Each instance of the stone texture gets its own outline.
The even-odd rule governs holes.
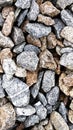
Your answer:
[[[20,67],[16,67],[15,76],[22,78],[22,77],[25,78],[27,74],[26,75],[26,70],[24,68]]]
[[[55,85],[55,72],[51,71],[52,70],[47,70],[44,74],[42,83],[42,87],[41,87],[45,93],[46,92],[47,92],[51,90],[51,87],[52,89]]]
[[[16,6],[17,7],[23,9],[29,8],[31,3],[31,0],[24,0],[26,1],[22,0],[17,0],[15,4]]]
[[[45,106],[47,105],[47,101],[46,98],[43,93],[39,92],[38,97],[39,101]]]
[[[0,130],[7,130],[12,127],[15,123],[16,117],[15,116],[15,112],[12,105],[9,103],[6,104],[1,107],[0,108]]]
[[[56,130],[63,130],[61,129],[65,130],[69,130],[69,128],[67,124],[60,114],[57,112],[55,111],[51,113],[51,117],[50,117],[52,124]]]
[[[31,20],[35,21],[36,20],[39,13],[39,6],[36,2],[35,0],[32,0],[32,3],[29,11],[27,15],[28,19]]]
[[[6,48],[7,47],[12,48],[14,45],[13,41],[8,37],[4,36],[1,31],[0,34],[0,47]]]
[[[49,1],[48,1],[44,2],[44,3],[40,5],[40,10],[42,14],[48,15],[52,17],[53,17],[59,14],[61,12]]]
[[[73,48],[71,47],[65,47],[67,48],[62,48],[60,51],[61,54],[66,53],[72,52],[73,50]]]
[[[64,39],[63,44],[67,47],[73,47],[73,43],[70,42]]]
[[[54,130],[54,129],[51,122],[49,120],[49,123],[45,126],[45,130]]]
[[[38,17],[38,22],[42,23],[48,26],[54,25],[55,23],[55,22],[52,18],[48,16],[48,17],[41,14],[39,14]]]
[[[0,77],[0,98],[6,97],[5,96],[5,95],[4,91],[2,87],[2,81]]]
[[[57,0],[57,6],[62,9],[63,9],[72,4],[73,2],[73,0]]]
[[[73,101],[72,99],[70,106],[70,107],[73,111]]]
[[[26,32],[28,32],[31,36],[36,38],[40,38],[44,36],[47,36],[51,31],[51,27],[46,27],[45,25],[37,23],[27,23],[25,27]]]
[[[13,0],[0,0],[0,7],[6,6],[7,4],[7,6],[12,4],[13,2]]]
[[[1,13],[0,14],[0,27],[2,27],[4,22],[4,20]]]
[[[31,71],[35,71],[37,68],[38,62],[39,60],[35,52],[31,52],[25,51],[23,52],[19,55],[17,57],[17,64],[22,67],[23,67],[27,70]]]
[[[52,87],[52,91],[51,89],[46,95],[46,99],[47,97],[48,104],[53,105],[55,105],[59,98],[59,88],[58,87],[54,87],[53,89]]]
[[[72,124],[73,122],[73,111],[71,110],[69,110],[68,117],[69,120]]]

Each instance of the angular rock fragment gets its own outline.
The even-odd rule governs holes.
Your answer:
[[[17,0],[15,4],[16,6],[17,7],[23,9],[29,8],[31,3],[31,0],[24,0],[26,1],[22,0]]]
[[[55,72],[48,70],[44,73],[42,84],[42,87],[41,87],[45,93],[46,92],[47,92],[51,90],[51,87],[52,89],[55,85]]]
[[[39,13],[39,6],[36,2],[35,0],[32,0],[32,3],[29,11],[27,15],[28,19],[34,21],[36,20]]]
[[[20,77],[21,79],[21,77],[25,78],[26,76],[26,70],[24,68],[20,67],[16,67],[16,69],[15,76]]]
[[[36,54],[35,52],[23,51],[25,52],[23,52],[19,55],[17,57],[17,64],[22,67],[23,67],[27,70],[31,71],[35,71],[37,68],[39,59]]]
[[[64,39],[63,44],[67,47],[73,47],[73,43],[70,42]]]
[[[17,107],[27,106],[29,103],[30,98],[30,94],[28,85],[27,85],[23,82],[20,80],[16,78],[11,78],[13,79],[8,80],[5,75],[3,77],[2,86],[5,90],[7,93],[9,97],[12,102],[13,105]]]
[[[47,105],[47,101],[45,96],[44,95],[44,94],[39,92],[38,97],[39,101],[45,106]]]
[[[51,122],[49,120],[49,123],[45,126],[45,130],[54,130],[54,129]]]
[[[61,129],[65,130],[69,130],[69,128],[67,124],[60,114],[57,112],[55,111],[51,113],[51,117],[50,117],[52,124],[56,130],[63,130]]]
[[[72,4],[73,2],[73,0],[57,0],[57,6],[62,9],[63,9]]]
[[[52,17],[53,17],[59,14],[61,12],[49,1],[48,1],[44,2],[44,3],[40,5],[40,10],[42,14],[48,15]]]
[[[72,124],[73,122],[73,111],[71,110],[69,110],[68,117],[69,120]]]
[[[5,95],[4,91],[2,87],[2,81],[0,77],[0,98],[6,97],[5,96]]]
[[[4,36],[1,31],[0,34],[0,47],[6,48],[7,47],[12,48],[14,45],[13,41],[8,37]]]
[[[0,0],[0,7],[3,7],[7,5],[7,6],[12,4],[13,2],[13,0]]]
[[[16,120],[23,123],[26,119],[26,117],[24,116],[19,116],[15,118],[17,119]]]
[[[2,27],[4,22],[4,20],[1,13],[0,14],[0,27]]]
[[[0,130],[7,130],[12,127],[13,127],[13,126],[15,123],[16,118],[15,115],[16,117],[15,112],[12,105],[9,103],[8,103],[6,104],[1,107],[0,108]]]
[[[52,113],[53,109],[51,105],[48,104],[46,105],[47,113],[48,114]]]
[[[27,23],[25,27],[26,32],[28,32],[31,36],[36,38],[40,38],[44,36],[47,36],[51,31],[51,27],[46,27],[45,25],[37,23]]]

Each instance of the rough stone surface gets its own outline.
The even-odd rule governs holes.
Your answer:
[[[0,27],[2,27],[4,22],[4,20],[1,13],[0,14]]]
[[[70,42],[64,39],[63,44],[67,47],[73,47],[73,43]]]
[[[0,7],[2,7],[7,5],[11,5],[13,2],[13,0],[0,0]]]
[[[49,123],[45,126],[45,130],[54,130],[54,129],[51,122],[49,120]]]
[[[73,50],[73,48],[71,47],[65,47],[67,48],[62,48],[60,51],[61,54],[66,53],[72,52]]]
[[[20,77],[20,78],[23,77],[23,78],[26,77],[26,70],[24,68],[20,67],[16,67],[15,76]]]
[[[5,96],[5,95],[4,91],[2,87],[2,81],[0,77],[0,98],[6,97]]]
[[[29,8],[31,3],[31,0],[24,0],[26,1],[22,0],[17,0],[15,4],[16,6],[17,7],[23,9]]]
[[[73,2],[73,0],[57,0],[57,6],[62,9],[63,9],[72,4]]]
[[[23,67],[28,70],[31,71],[35,71],[37,68],[38,62],[39,60],[35,52],[31,52],[25,51],[23,52],[19,55],[17,57],[17,64],[22,67]]]
[[[44,95],[44,94],[39,92],[38,97],[38,98],[43,105],[46,106],[47,105],[47,101],[45,96]]]
[[[67,124],[60,114],[58,112],[54,111],[54,113],[53,111],[50,118],[52,123],[52,124],[56,130],[63,130],[61,129],[65,130],[69,130],[69,128]]]
[[[31,36],[36,38],[40,38],[44,36],[47,36],[51,31],[51,27],[46,27],[45,25],[37,23],[27,23],[25,28],[26,32],[28,32]]]
[[[73,111],[73,101],[72,99],[70,106],[70,107]]]
[[[72,124],[73,122],[73,111],[71,110],[69,110],[68,117],[69,120]]]

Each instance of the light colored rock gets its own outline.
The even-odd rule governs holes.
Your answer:
[[[70,107],[73,111],[73,101],[72,99],[70,106]]]
[[[45,106],[47,105],[47,101],[45,95],[43,93],[39,92],[38,97],[39,101]]]
[[[69,121],[73,124],[73,111],[71,110],[69,110],[68,117]]]
[[[70,42],[64,39],[63,44],[67,47],[73,47],[73,43]]]
[[[51,122],[49,120],[49,123],[45,126],[45,130],[54,130]]]
[[[23,9],[29,8],[31,3],[31,0],[24,0],[26,1],[22,0],[17,0],[15,4],[16,6],[17,7]]]
[[[16,76],[21,78],[22,76],[23,78],[26,77],[26,70],[24,68],[20,67],[16,67],[16,71],[15,74]]]
[[[5,96],[5,95],[4,91],[2,87],[2,81],[0,77],[0,98],[6,97]]]
[[[73,2],[73,0],[57,0],[57,6],[62,9],[63,9],[72,4]]]
[[[4,23],[4,20],[1,13],[0,14],[0,27],[2,27]]]

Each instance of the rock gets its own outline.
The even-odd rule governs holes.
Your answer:
[[[59,14],[61,12],[49,1],[48,1],[44,2],[44,3],[40,5],[40,10],[42,14],[48,15],[52,17],[53,17]]]
[[[28,117],[27,118],[24,123],[26,129],[27,128],[31,126],[33,126],[37,123],[39,123],[39,117],[37,115],[33,115]]]
[[[51,113],[51,117],[50,117],[52,124],[56,130],[63,130],[61,129],[65,130],[69,130],[69,128],[67,124],[60,114],[57,112],[55,111]]]
[[[35,52],[23,51],[25,52],[23,52],[17,56],[17,64],[22,67],[23,67],[27,70],[31,71],[35,71],[37,68],[39,59],[36,54]]]
[[[72,55],[73,57],[73,52],[69,52],[71,53],[65,53],[61,56],[60,61],[60,65],[61,65],[71,70],[73,70],[73,60]]]
[[[1,13],[0,14],[0,27],[2,27],[4,22],[4,20]]]
[[[55,22],[52,18],[48,16],[48,17],[41,14],[39,14],[38,17],[38,22],[42,23],[48,26],[54,25],[55,23]]]
[[[51,122],[49,120],[49,123],[45,126],[45,130],[54,130],[54,129]]]
[[[15,4],[16,6],[17,7],[23,9],[29,8],[31,3],[31,0],[24,0],[26,1],[22,0],[17,0]]]
[[[48,103],[48,104],[53,105],[55,105],[59,98],[59,89],[56,85],[56,87],[52,88],[52,90],[50,90],[47,94],[46,92],[46,96]]]
[[[69,1],[65,0],[61,1],[63,0],[57,0],[57,6],[62,9],[63,9],[72,4],[73,2],[73,0],[67,0]]]
[[[0,130],[6,130],[12,127],[15,123],[16,117],[15,116],[15,112],[12,105],[9,103],[6,104],[1,107],[0,108]]]
[[[35,0],[32,0],[32,3],[29,11],[27,15],[28,19],[34,21],[36,20],[39,13],[39,6],[36,2]]]
[[[64,23],[68,26],[73,26],[73,14],[68,10],[62,10],[61,13],[61,18]]]
[[[65,25],[64,24],[60,19],[56,18],[54,19],[55,23],[53,26],[57,37],[58,39],[62,39],[62,37],[60,35],[61,30],[63,29]]]
[[[46,98],[43,93],[39,92],[38,97],[39,101],[45,106],[47,105],[47,101]]]
[[[16,120],[23,123],[26,119],[26,117],[24,116],[18,116],[20,117],[16,117]]]
[[[8,79],[12,78],[16,71],[16,65],[14,61],[10,58],[6,58],[8,59],[4,59],[3,62],[2,66],[5,73]]]
[[[48,118],[46,118],[46,119],[41,121],[40,124],[40,125],[44,126],[48,124]]]
[[[63,44],[68,47],[73,47],[73,44],[70,42],[64,39]]]
[[[51,52],[46,49],[45,51],[44,49],[44,51],[40,53],[40,68],[43,68],[55,70],[57,66],[53,56]]]
[[[43,80],[42,83],[42,87],[41,87],[45,93],[46,92],[47,92],[51,90],[51,87],[52,89],[55,85],[55,72],[51,71],[52,70],[47,70],[44,74]]]
[[[9,80],[7,79],[5,75],[3,77],[2,86],[5,90],[9,97],[12,102],[13,105],[17,107],[27,106],[29,103],[30,97],[30,93],[28,85],[27,85],[23,82],[17,78],[13,78]]]
[[[1,107],[7,103],[9,101],[5,98],[0,98],[0,107]]]
[[[73,110],[73,101],[72,99],[70,106],[71,110]]]
[[[37,74],[38,76],[37,71],[32,72],[28,71],[27,70],[26,80],[26,84],[29,86],[31,86],[37,82]]]
[[[35,114],[36,111],[35,108],[30,105],[27,105],[27,106],[19,108],[14,109],[16,110],[17,117],[24,116],[25,117],[26,116],[30,116],[34,114]]]
[[[51,31],[51,27],[46,27],[45,25],[37,23],[27,23],[25,27],[26,32],[28,32],[31,36],[36,38],[40,38],[44,36],[47,36]]]
[[[67,48],[62,48],[60,51],[61,54],[66,53],[72,52],[73,50],[73,48],[69,47],[65,47]]]
[[[36,110],[36,112],[40,120],[46,119],[47,113],[47,109],[42,105],[40,101],[38,102],[34,105]]]
[[[16,8],[15,13],[15,22],[18,17],[21,11],[21,8]]]
[[[4,36],[0,30],[0,47],[6,48],[6,47],[11,48],[15,45],[14,44],[12,40],[8,37]]]
[[[0,7],[2,7],[10,5],[13,3],[13,0],[0,0]]]
[[[61,36],[67,40],[68,41],[72,43],[73,43],[73,35],[72,30],[73,32],[73,27],[69,26],[67,26],[63,28],[61,32]]]
[[[24,34],[23,33],[21,29],[17,27],[14,27],[13,29],[12,36],[13,42],[14,40],[15,45],[17,45],[24,42],[25,40]]]
[[[71,110],[69,110],[68,117],[69,120],[72,124],[73,122],[73,111]]]
[[[16,67],[15,77],[16,76],[22,78],[22,77],[25,78],[26,76],[26,70],[24,68],[20,67]]]
[[[4,91],[2,87],[2,81],[0,76],[0,99],[4,97],[5,97],[5,95]]]
[[[5,36],[9,36],[12,30],[12,29],[14,22],[15,18],[14,13],[12,10],[8,15],[3,25],[2,32]]]
[[[52,113],[53,109],[51,105],[48,104],[46,105],[47,113],[48,114]]]

